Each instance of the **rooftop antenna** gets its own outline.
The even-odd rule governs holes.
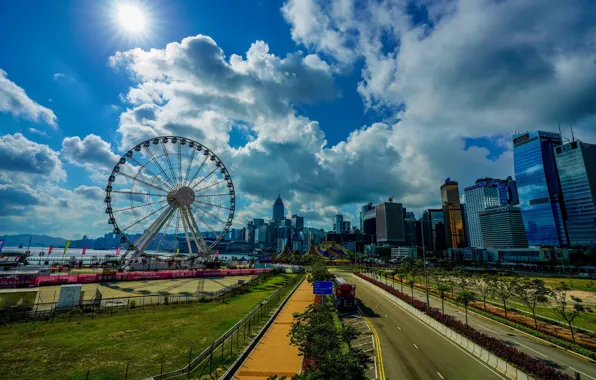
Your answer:
[[[572,137],[572,142],[575,141],[574,136],[573,129],[571,125],[570,124],[570,128]]]
[[[560,138],[562,139],[562,135],[561,130],[560,123],[558,123],[558,127],[559,133]]]

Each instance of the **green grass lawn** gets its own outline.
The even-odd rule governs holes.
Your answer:
[[[129,361],[128,379],[138,379],[159,373],[161,360],[164,355],[164,372],[182,367],[188,362],[189,349],[198,354],[241,319],[260,302],[271,294],[293,275],[281,273],[254,287],[247,293],[236,296],[224,303],[217,302],[174,306],[161,309],[136,310],[129,315],[123,314],[112,317],[107,314],[98,316],[94,319],[87,317],[78,317],[71,322],[64,321],[25,323],[0,327],[0,379],[86,379],[87,370],[91,371],[88,379],[123,379]]]

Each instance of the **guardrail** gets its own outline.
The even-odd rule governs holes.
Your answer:
[[[229,330],[196,357],[192,358],[192,351],[189,352],[189,363],[185,366],[177,370],[158,374],[147,378],[144,380],[161,380],[181,376],[186,374],[188,379],[195,370],[200,369],[199,374],[193,374],[193,377],[201,378],[203,376],[207,375],[211,376],[217,369],[218,365],[227,363],[234,358],[234,354],[239,354],[246,351],[245,346],[257,341],[263,330],[277,314],[287,299],[306,277],[299,275],[288,282],[262,302]],[[254,339],[255,329],[262,325],[264,318],[267,318],[268,323],[256,333],[256,337]],[[280,306],[274,307],[281,302]],[[284,294],[291,290],[287,295]]]

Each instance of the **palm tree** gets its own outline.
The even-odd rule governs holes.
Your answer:
[[[444,299],[449,291],[450,290],[450,286],[444,282],[439,282],[437,288],[438,291],[442,302],[442,312],[444,315]]]
[[[469,302],[474,301],[475,299],[474,293],[464,289],[458,293],[457,294],[456,301],[463,303],[465,308],[466,322],[466,326],[468,326],[468,306]]]

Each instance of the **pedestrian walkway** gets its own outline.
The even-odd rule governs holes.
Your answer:
[[[314,303],[314,296],[312,290],[312,285],[305,280],[288,301],[266,333],[249,356],[244,362],[235,375],[234,379],[246,380],[261,379],[266,379],[272,375],[285,376],[289,378],[301,370],[302,358],[297,347],[290,345],[289,333],[293,319],[293,314],[297,312],[303,312],[309,304]]]

